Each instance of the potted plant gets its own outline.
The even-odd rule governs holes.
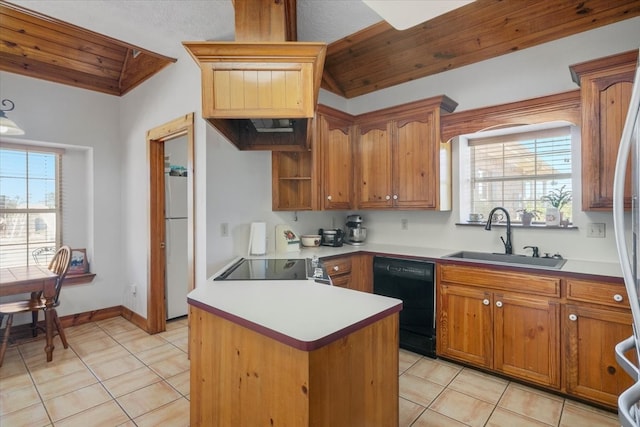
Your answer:
[[[561,209],[572,200],[572,195],[570,190],[566,190],[566,185],[561,186],[563,187],[553,189],[546,195],[542,197],[542,200],[550,205],[547,209],[546,214],[546,225],[559,226],[561,219]]]
[[[539,219],[539,212],[536,210],[529,210],[526,208],[524,208],[516,211],[521,214],[521,219],[523,227],[524,226],[530,226],[532,221],[534,218]]]

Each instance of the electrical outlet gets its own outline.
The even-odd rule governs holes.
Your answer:
[[[228,237],[229,235],[229,224],[226,222],[220,224],[220,236],[223,237]]]
[[[605,238],[606,234],[606,224],[604,223],[589,223],[587,227],[587,237],[596,238]]]
[[[401,219],[401,229],[404,230],[408,230],[408,219]]]

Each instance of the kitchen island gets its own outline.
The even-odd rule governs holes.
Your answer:
[[[398,313],[403,308],[400,300],[316,283],[305,280],[284,281],[248,281],[216,282],[197,288],[189,294],[190,316],[191,399],[191,426],[392,426],[398,424]]]

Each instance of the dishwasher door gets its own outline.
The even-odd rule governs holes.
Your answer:
[[[435,264],[427,261],[376,256],[374,260],[373,269],[374,282],[373,287],[374,293],[399,299],[403,301],[403,308],[399,316],[399,335],[400,347],[435,359],[435,276]]]

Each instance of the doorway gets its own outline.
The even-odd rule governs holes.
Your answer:
[[[149,211],[149,278],[147,286],[147,332],[152,333],[163,332],[166,328],[166,319],[167,315],[166,300],[167,231],[165,224],[165,143],[180,138],[186,138],[187,222],[187,284],[188,290],[192,290],[195,285],[194,273],[195,269],[194,244],[194,187],[193,170],[194,148],[194,114],[190,113],[158,127],[152,129],[147,132],[147,143],[150,178]]]

